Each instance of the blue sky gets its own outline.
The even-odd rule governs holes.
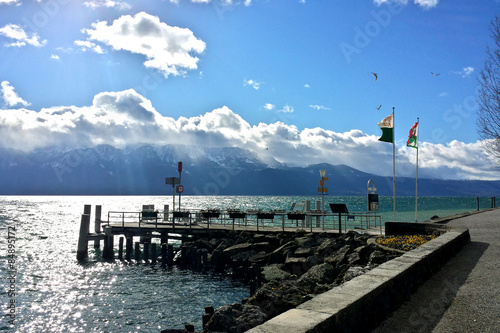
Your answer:
[[[104,143],[113,145],[178,143],[211,146],[235,146],[251,150],[265,160],[273,158],[290,165],[319,163],[346,164],[364,171],[392,175],[392,145],[376,141],[381,134],[377,124],[395,108],[395,129],[399,176],[414,176],[415,149],[405,147],[409,129],[419,116],[419,166],[424,176],[443,178],[500,179],[493,162],[484,155],[475,126],[477,77],[484,64],[486,45],[491,44],[489,24],[500,11],[500,2],[496,0],[378,0],[282,1],[274,0],[82,1],[52,0],[46,1],[0,0],[0,78],[1,86],[0,105],[1,146],[27,151],[55,147],[67,149]]]

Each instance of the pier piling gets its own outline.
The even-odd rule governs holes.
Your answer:
[[[172,244],[168,244],[167,249],[167,263],[168,267],[172,267],[173,263],[174,253],[173,249],[173,245]]]
[[[161,264],[162,268],[165,268],[167,260],[167,245],[166,243],[162,243],[161,254],[162,259],[161,260]]]
[[[123,260],[123,251],[124,239],[125,238],[121,237],[119,239],[119,245],[118,258],[119,260]]]
[[[149,259],[149,247],[150,243],[146,242],[144,243],[143,244],[144,260],[145,263],[147,263]]]
[[[131,254],[133,245],[133,238],[129,236],[127,236],[126,239],[126,260],[130,262],[131,258]]]
[[[96,205],[95,210],[95,215],[94,230],[96,234],[99,234],[101,231],[101,216],[102,206],[100,205]],[[94,240],[94,248],[98,249],[99,247],[100,249],[100,241],[101,240],[98,239]]]
[[[135,259],[136,263],[139,263],[140,261],[140,242],[135,242]]]
[[[88,243],[87,236],[89,232],[90,216],[89,214],[83,214],[81,217],[80,233],[79,236],[77,252],[77,260],[82,260],[86,258],[88,254]],[[89,208],[89,212],[90,214],[90,210]]]

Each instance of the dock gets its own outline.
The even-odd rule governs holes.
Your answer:
[[[102,256],[106,259],[115,259],[115,235],[119,239],[118,258],[130,260],[133,250],[136,259],[142,258],[156,260],[156,253],[149,254],[149,249],[152,239],[159,239],[162,246],[162,265],[169,263],[173,254],[169,240],[178,240],[183,241],[219,232],[235,231],[239,232],[243,231],[264,234],[268,233],[295,232],[300,229],[313,233],[336,233],[341,234],[353,229],[376,234],[382,234],[382,226],[381,217],[374,212],[349,212],[344,205],[331,204],[332,212],[317,210],[298,211],[294,210],[287,211],[281,210],[264,211],[250,210],[205,210],[187,209],[180,211],[169,211],[167,204],[163,210],[155,210],[153,205],[143,205],[143,210],[134,212],[110,211],[103,220],[101,204],[95,206],[94,231],[90,232],[90,225],[92,209],[91,205],[85,205],[81,219],[77,253],[77,260],[84,260],[88,255],[88,243],[93,242],[95,248],[99,248],[102,241],[103,247]],[[152,246],[151,250],[156,252],[156,246]],[[140,246],[144,255],[141,256]],[[134,242],[134,237],[140,240]]]

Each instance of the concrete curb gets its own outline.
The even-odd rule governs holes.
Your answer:
[[[462,228],[451,228],[445,225],[430,223],[420,223],[386,222],[386,233],[398,232],[404,234],[431,233],[436,230],[445,231],[442,235],[403,255],[385,263],[364,274],[313,298],[294,309],[287,311],[248,331],[248,333],[292,333],[361,332],[377,327],[390,313],[396,309],[425,281],[470,241],[470,235],[468,229]]]

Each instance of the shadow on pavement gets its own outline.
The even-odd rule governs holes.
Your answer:
[[[426,332],[431,332],[437,325],[452,302],[461,286],[466,282],[467,278],[476,265],[478,261],[489,246],[489,243],[479,242],[470,242],[459,252],[451,259],[434,275],[417,289],[405,303],[388,318],[372,331],[372,333],[384,333],[403,332],[407,333]]]

